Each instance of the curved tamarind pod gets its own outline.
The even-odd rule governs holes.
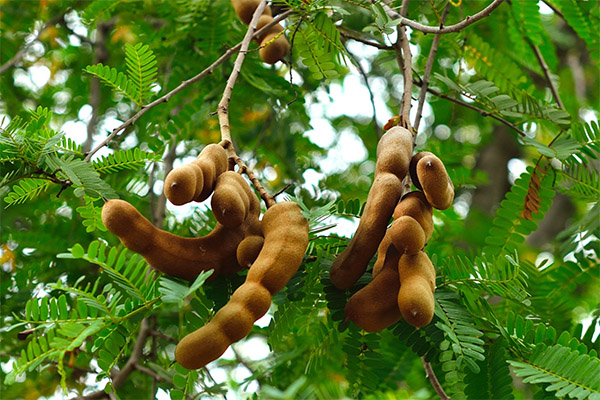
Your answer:
[[[102,210],[102,220],[107,229],[118,237],[127,248],[142,255],[152,267],[169,275],[189,280],[193,280],[203,271],[214,269],[213,277],[219,274],[235,273],[243,268],[237,262],[236,251],[239,244],[248,234],[256,234],[260,229],[258,218],[260,211],[260,205],[255,195],[251,200],[247,217],[241,225],[236,227],[227,227],[218,223],[211,233],[203,237],[195,238],[184,238],[156,228],[130,204],[122,200],[110,200],[105,203]]]
[[[379,245],[377,252],[377,257],[375,262],[373,266],[372,273],[373,279],[380,273],[383,268],[387,254],[388,249],[391,245],[391,239],[388,230]]]
[[[419,191],[414,191],[405,195],[398,204],[395,209],[393,214],[394,220],[402,216],[409,216],[415,219],[422,227],[425,233],[426,241],[430,238],[433,231],[434,224],[433,223],[433,211],[432,207],[428,202],[423,192]]]
[[[331,282],[339,289],[347,289],[353,285],[364,272],[369,261],[376,251],[385,234],[387,225],[402,193],[402,181],[407,173],[412,150],[412,135],[407,129],[400,127],[394,127],[386,132],[379,141],[377,149],[377,160],[374,181],[368,195],[364,211],[355,234],[346,249],[336,257],[330,271]]]
[[[444,210],[451,206],[454,198],[454,187],[441,160],[433,154],[428,152],[422,152],[414,155],[410,165],[410,170],[411,178],[416,187],[422,189],[429,203],[437,209]]]
[[[258,257],[249,270],[246,280],[259,282],[273,294],[282,289],[296,272],[301,263],[308,244],[308,222],[302,214],[299,205],[293,202],[284,202],[273,205],[266,211],[262,220],[262,225],[265,239],[263,247]]]
[[[240,266],[245,268],[249,268],[258,256],[262,248],[264,243],[264,239],[262,236],[252,235],[253,236],[248,236],[242,240],[238,246],[236,253],[237,260]]]
[[[416,220],[410,216],[405,215],[398,218],[393,222],[388,230],[389,232],[390,239],[395,248],[402,254],[414,254],[420,252],[423,248],[426,242],[426,237],[425,232],[417,220]]]
[[[351,321],[364,330],[371,332],[375,332],[380,331],[392,325],[401,319],[402,316],[398,307],[397,296],[400,289],[400,283],[397,266],[400,258],[400,254],[393,246],[389,246],[384,257],[380,257],[384,262],[378,274],[374,276],[373,280],[351,297],[346,305],[345,310],[346,320]]]
[[[194,200],[199,202],[204,200],[210,196],[214,189],[216,182],[218,176],[227,170],[228,167],[227,156],[224,148],[217,144],[210,144],[205,147],[194,161],[174,169],[165,177],[164,190],[165,196],[175,205],[182,205]]]
[[[262,221],[265,236],[264,245],[258,257],[251,267],[245,282],[236,290],[227,304],[217,312],[214,318],[206,325],[184,337],[178,344],[175,352],[177,362],[184,367],[190,369],[200,368],[221,356],[230,344],[246,336],[250,331],[254,322],[268,311],[272,295],[283,288],[300,266],[308,244],[308,222],[301,213],[299,206],[291,201],[273,205],[266,211]]]
[[[277,29],[271,31],[262,39],[260,46],[259,54],[264,63],[273,64],[280,60],[282,60],[288,52],[290,47],[289,43],[285,35],[279,33],[284,29],[282,27],[280,32],[277,32]],[[279,26],[278,24],[273,27]]]
[[[227,171],[218,176],[211,202],[211,207],[214,215],[218,222],[226,226],[231,227],[240,226],[245,219],[250,205],[250,200],[256,197],[248,184],[239,173],[232,171]]]
[[[239,18],[243,22],[247,25],[251,22],[253,15],[261,0],[232,0],[232,4],[235,11]],[[267,15],[271,16],[272,14],[270,7],[266,5],[262,15]]]
[[[397,303],[404,319],[410,324],[416,327],[424,327],[432,320],[434,312],[434,299],[433,294],[435,290],[435,270],[427,254],[419,251],[416,255],[403,255],[398,262],[398,269],[401,286],[397,298]]]

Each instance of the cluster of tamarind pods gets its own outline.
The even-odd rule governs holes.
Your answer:
[[[280,60],[282,60],[289,50],[289,43],[283,34],[284,28],[279,24],[275,24],[264,33],[259,36],[256,40],[260,47],[259,51],[259,55],[264,62],[269,64],[273,64]],[[232,0],[232,4],[235,11],[241,21],[248,25],[251,21],[254,13],[261,1],[262,0]],[[256,31],[262,28],[273,20],[271,9],[267,4],[257,22]]]
[[[377,252],[377,258],[373,268],[373,280],[350,298],[345,308],[346,320],[351,321],[366,331],[374,332],[383,330],[403,318],[410,324],[417,327],[424,327],[432,320],[434,312],[435,268],[427,255],[423,250],[433,231],[432,208],[443,210],[451,206],[454,198],[454,187],[441,160],[430,152],[420,152],[411,157],[413,146],[413,136],[407,129],[397,126],[388,130],[379,141],[377,149],[377,158],[374,181],[368,195],[364,211],[355,234],[345,250],[338,255],[330,268],[330,280],[339,289],[349,289],[364,273],[373,255]],[[404,180],[408,173],[417,189],[403,196]],[[387,227],[392,216],[394,221]]]
[[[299,268],[308,244],[308,222],[302,214],[299,205],[293,202],[277,203],[268,208],[260,221],[260,202],[245,179],[237,172],[228,169],[228,158],[223,146],[216,144],[208,144],[195,160],[171,171],[165,179],[164,194],[173,204],[180,205],[195,201],[205,201],[212,193],[211,208],[218,223],[207,236],[195,238],[180,237],[155,227],[130,204],[122,200],[109,200],[103,205],[102,220],[109,231],[116,235],[127,248],[142,255],[152,267],[171,276],[192,280],[202,271],[214,269],[213,276],[237,272],[249,267],[245,282],[235,291],[227,304],[219,310],[208,324],[182,338],[176,348],[175,356],[178,363],[187,369],[198,369],[220,357],[230,345],[248,335],[254,323],[269,310],[272,295],[283,288]]]

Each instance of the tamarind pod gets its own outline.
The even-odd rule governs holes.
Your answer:
[[[264,63],[273,64],[280,60],[283,60],[285,56],[288,52],[290,47],[289,43],[286,37],[275,29],[275,31],[270,32],[262,39],[260,46],[259,55]]]
[[[422,327],[427,325],[432,320],[434,311],[434,299],[433,294],[435,290],[435,270],[427,254],[419,251],[416,255],[403,255],[398,262],[398,269],[401,286],[397,298],[397,303],[404,319],[410,324],[416,327]]]
[[[227,304],[217,312],[214,318],[206,325],[184,337],[178,344],[175,353],[177,362],[184,367],[190,369],[200,368],[220,357],[230,344],[246,336],[250,331],[254,322],[268,311],[272,295],[283,288],[300,266],[308,244],[308,223],[297,204],[292,202],[274,204],[265,213],[262,221],[265,237],[263,247],[249,271],[245,282],[236,290]]]
[[[275,24],[269,29],[253,40],[258,43],[262,43],[265,37],[269,34],[273,34],[273,33],[277,34],[283,32],[284,28],[279,24]],[[260,30],[266,25],[272,21],[273,21],[273,17],[269,14],[269,15],[263,13],[260,17],[257,23],[256,31]]]
[[[413,157],[417,159],[416,163],[411,163],[411,165],[416,164],[413,172],[411,167],[411,176],[416,186],[422,189],[429,203],[436,209],[445,210],[451,206],[454,198],[454,188],[443,163],[438,157],[431,153],[423,152],[427,154],[422,155],[419,153]]]
[[[415,219],[422,227],[425,233],[426,241],[430,238],[433,231],[434,224],[433,223],[433,211],[432,207],[428,202],[423,192],[419,191],[413,191],[403,196],[401,200],[394,209],[393,218],[396,219],[402,216],[409,216]]]
[[[105,203],[102,210],[102,220],[107,229],[118,237],[127,248],[142,255],[152,267],[169,275],[189,280],[193,280],[203,271],[214,269],[213,277],[220,274],[236,272],[243,268],[237,262],[236,251],[238,246],[250,229],[255,229],[261,207],[255,195],[249,207],[248,216],[242,225],[234,228],[230,228],[217,223],[214,229],[206,236],[197,238],[184,238],[156,228],[130,204],[122,200],[110,200]]]
[[[372,273],[374,279],[381,271],[384,265],[388,249],[391,245],[391,239],[389,234],[389,230],[388,230],[381,241],[377,251],[377,257],[375,262],[373,266]]]
[[[164,190],[165,195],[174,205],[182,205],[192,201],[203,201],[211,195],[216,183],[217,177],[228,169],[227,155],[223,147],[217,144],[210,144],[205,147],[194,161],[174,169],[165,177]]]
[[[241,21],[248,25],[251,21],[253,15],[261,0],[232,0],[232,4],[235,11]],[[271,16],[272,14],[270,7],[266,5],[262,15],[267,15]]]
[[[262,236],[252,235],[253,236],[248,236],[242,240],[238,246],[236,253],[237,260],[240,266],[245,268],[249,268],[258,256],[262,248],[264,243],[264,239]]]
[[[413,155],[410,161],[409,168],[409,172],[412,182],[418,189],[422,191],[423,189],[419,180],[417,173],[417,164],[423,157],[433,155],[433,153],[424,151],[422,152],[418,152]]]
[[[388,230],[389,232],[390,239],[395,248],[402,254],[414,254],[420,252],[423,248],[426,242],[426,237],[425,232],[417,220],[409,216],[401,216],[393,222]]]
[[[299,205],[293,202],[284,202],[273,205],[266,211],[262,220],[262,224],[264,235],[264,242],[263,247],[256,260],[252,265],[247,276],[247,280],[259,282],[273,294],[282,289],[296,272],[301,263],[308,244],[308,222],[302,214]]]
[[[346,320],[351,321],[364,330],[371,332],[378,332],[392,325],[400,320],[402,316],[398,307],[397,296],[400,289],[400,283],[397,266],[400,258],[399,252],[392,246],[389,246],[385,256],[380,258],[386,260],[378,274],[374,276],[373,280],[351,297],[346,305],[345,310]]]
[[[211,205],[213,213],[218,222],[229,227],[235,227],[241,225],[245,219],[250,205],[250,199],[256,198],[248,184],[239,173],[232,171],[227,171],[218,176],[213,195],[211,201]]]
[[[175,205],[182,205],[187,203],[198,197],[203,189],[204,179],[202,169],[196,164],[190,163],[174,169],[169,173],[165,179],[164,188],[165,195],[170,202]]]
[[[404,128],[394,127],[386,132],[379,141],[377,149],[377,160],[373,185],[369,191],[364,211],[355,234],[345,250],[339,254],[333,263],[330,272],[330,277],[333,285],[340,289],[347,289],[353,285],[365,271],[368,263],[376,251],[385,234],[388,223],[403,191],[402,182],[407,173],[412,150],[412,134]]]

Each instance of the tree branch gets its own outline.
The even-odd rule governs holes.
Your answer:
[[[471,16],[467,16],[464,20],[456,24],[443,27],[439,27],[424,25],[412,20],[406,18],[385,4],[382,4],[386,12],[391,18],[398,19],[402,19],[401,25],[409,26],[413,29],[426,33],[431,33],[435,34],[444,33],[452,33],[457,32],[474,23],[490,15],[492,11],[498,7],[504,0],[495,0],[490,4],[479,12]]]
[[[24,54],[26,49],[30,47],[35,41],[38,41],[44,31],[51,26],[56,24],[64,19],[64,15],[68,10],[59,15],[47,21],[40,29],[35,37],[29,42],[22,46],[12,58],[0,67],[0,74],[4,73],[4,72],[17,63],[21,59]]]
[[[398,54],[397,60],[402,71],[404,83],[403,94],[400,107],[401,125],[409,129],[414,137],[416,133],[410,126],[410,113],[412,97],[413,76],[412,73],[412,56],[408,38],[406,34],[406,30],[404,26],[399,25],[397,29],[398,35],[397,41],[394,45]],[[401,13],[402,17],[406,14],[410,0],[402,0]],[[400,57],[400,49],[402,53],[402,57]]]
[[[135,123],[140,117],[159,104],[168,102],[171,97],[210,74],[220,65],[241,48],[242,41],[235,46],[226,51],[222,56],[201,72],[189,79],[182,82],[174,89],[149,104],[144,106],[135,114],[129,119],[112,131],[106,138],[87,154],[84,160],[89,161],[94,154],[109,143],[117,134]],[[272,21],[253,34],[253,38],[257,37],[294,12],[290,10],[281,14]]]
[[[528,40],[530,46],[534,52],[536,56],[538,62],[543,72],[547,82],[554,97],[558,105],[562,109],[564,109],[564,105],[560,97],[556,86],[552,80],[549,68],[542,55],[537,45]]]
[[[422,111],[424,104],[428,86],[429,86],[429,78],[432,70],[433,64],[438,48],[441,35],[437,34],[434,38],[432,44],[426,63],[425,70],[422,79],[422,83],[421,90],[419,96],[417,108],[417,112],[414,123],[414,129],[417,133],[421,121]],[[448,3],[445,8],[442,14],[440,23],[440,27],[442,27],[450,10],[450,3]]]
[[[450,400],[450,398],[445,392],[443,388],[437,378],[432,368],[430,363],[426,361],[424,357],[421,357],[424,368],[426,373],[426,377],[431,383],[434,389],[440,398],[442,400]]]
[[[251,22],[249,24],[248,29],[242,41],[240,50],[234,64],[233,69],[229,77],[221,99],[218,105],[217,112],[220,126],[221,136],[221,140],[232,142],[228,113],[228,106],[230,102],[232,91],[241,70],[250,43],[259,18],[261,16],[266,5],[266,0],[262,0],[254,12]],[[234,150],[234,145],[230,147]]]
[[[478,112],[483,116],[486,117],[488,116],[504,124],[514,130],[522,136],[526,138],[526,134],[520,129],[516,126],[510,122],[494,114],[490,113],[471,104],[465,102],[459,99],[448,96],[428,87],[427,91],[437,97],[445,99],[453,102],[462,106]],[[422,86],[420,82],[415,81],[414,83],[418,86]]]

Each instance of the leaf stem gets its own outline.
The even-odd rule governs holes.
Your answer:
[[[450,398],[445,392],[439,381],[436,376],[432,368],[430,363],[426,361],[424,357],[421,357],[424,368],[426,373],[426,377],[431,383],[434,389],[440,398],[442,400],[450,400]]]

